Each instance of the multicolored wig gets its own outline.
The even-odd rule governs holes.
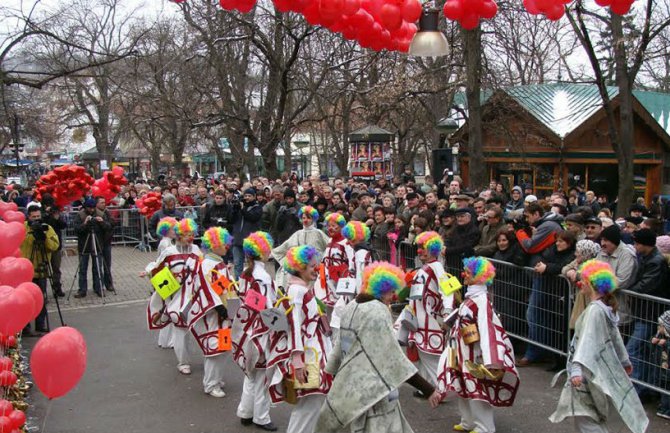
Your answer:
[[[171,229],[175,229],[178,222],[175,218],[171,217],[164,217],[158,222],[156,230],[156,234],[161,237],[166,237]]]
[[[405,273],[398,267],[387,262],[374,262],[364,268],[361,292],[372,296],[377,299],[381,299],[383,295],[392,292],[398,292],[405,287]]]
[[[227,229],[219,227],[210,227],[204,234],[201,239],[202,241],[202,247],[207,250],[211,251],[216,248],[224,246],[228,248],[232,245],[233,239],[232,235],[228,231]]]
[[[471,284],[490,285],[492,284],[495,277],[495,268],[489,260],[483,257],[471,257],[463,259],[464,271],[467,271],[471,276]]]
[[[307,245],[291,247],[286,255],[284,266],[284,270],[292,275],[296,275],[305,270],[312,259],[316,257],[318,261],[319,252],[314,247]]]
[[[273,240],[269,233],[261,231],[251,233],[243,242],[243,250],[246,257],[258,259],[269,256],[273,247]]]
[[[197,234],[198,226],[196,222],[192,219],[188,218],[184,218],[178,222],[174,229],[178,237],[181,237],[186,235],[193,234],[193,235]]]
[[[314,221],[317,221],[319,217],[319,213],[318,212],[314,207],[308,205],[300,208],[298,212],[298,216],[300,219],[304,215],[308,216],[310,218]]]
[[[347,223],[342,230],[342,235],[347,239],[353,244],[357,244],[361,242],[368,241],[370,237],[370,231],[369,227],[365,224],[359,221],[352,221]]]
[[[443,241],[441,237],[437,232],[430,231],[420,233],[417,237],[415,241],[418,247],[419,248],[425,250],[429,255],[433,257],[437,257],[440,255],[444,245]]]
[[[599,294],[604,295],[611,293],[617,289],[616,277],[611,267],[608,263],[594,259],[590,259],[582,264],[579,269],[580,281],[587,284]]]
[[[337,212],[333,212],[335,213],[330,213],[326,214],[325,219],[327,225],[331,222],[335,222],[338,226],[343,227],[345,226],[346,222],[346,221],[345,217],[341,214]]]

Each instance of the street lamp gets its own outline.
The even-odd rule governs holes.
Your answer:
[[[439,17],[438,10],[426,5],[423,10],[419,22],[418,30],[411,42],[408,53],[409,55],[423,57],[433,57],[444,56],[449,53],[449,46],[445,36],[438,28]]]
[[[435,129],[439,132],[440,136],[440,147],[442,148],[447,141],[450,136],[459,129],[459,125],[453,118],[446,117],[439,120],[435,127]]]

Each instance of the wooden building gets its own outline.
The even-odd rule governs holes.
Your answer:
[[[483,116],[483,142],[485,159],[490,178],[501,180],[509,191],[513,185],[532,184],[535,191],[540,194],[579,185],[598,194],[607,194],[612,201],[616,197],[618,185],[617,160],[610,143],[606,115],[596,85],[555,83],[549,84],[520,86],[498,91],[486,96],[482,104]],[[670,94],[654,92],[634,91],[635,158],[634,162],[636,195],[645,197],[647,201],[655,194],[664,193],[662,185],[670,182]],[[461,151],[460,166],[462,176],[467,183],[470,162],[467,153],[467,126],[463,126],[450,139],[450,143],[459,143]],[[609,93],[618,117],[618,89],[611,87]]]

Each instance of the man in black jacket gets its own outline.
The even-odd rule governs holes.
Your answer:
[[[631,299],[631,311],[635,319],[632,334],[626,346],[633,368],[631,377],[647,383],[654,383],[653,371],[650,367],[652,360],[651,346],[649,340],[655,334],[657,317],[663,312],[663,305],[646,299],[636,297]],[[656,247],[656,235],[652,230],[644,228],[633,233],[634,247],[637,253],[638,263],[637,275],[635,281],[628,289],[629,291],[661,298],[670,298],[670,292],[667,286],[667,277],[668,269],[666,260]],[[642,396],[647,388],[636,386],[638,393]]]
[[[225,191],[218,189],[214,194],[214,198],[213,202],[206,205],[202,223],[204,230],[217,226],[223,228],[230,229],[228,221],[229,205],[225,199]]]
[[[459,208],[454,211],[456,221],[456,225],[445,240],[445,256],[447,267],[458,268],[463,257],[468,257],[474,255],[474,249],[480,238],[480,232],[472,217],[471,208]]]
[[[294,233],[302,228],[302,224],[297,215],[299,209],[304,205],[297,201],[295,193],[289,186],[284,192],[284,201],[277,212],[271,233],[275,242],[275,245],[280,245],[290,237]]]
[[[105,200],[102,196],[95,199],[90,198],[86,200],[83,207],[75,217],[75,230],[77,237],[80,260],[79,265],[79,290],[74,298],[82,298],[87,296],[87,278],[89,257],[92,257],[92,267],[93,289],[98,296],[102,296],[100,283],[102,279],[107,290],[114,291],[111,275],[111,244],[113,232],[113,225],[109,214],[105,208]]]
[[[232,225],[234,265],[237,279],[242,273],[244,266],[243,240],[250,234],[260,229],[260,223],[262,215],[262,206],[256,201],[256,191],[251,188],[245,190],[241,201],[232,201],[229,208],[228,221]]]

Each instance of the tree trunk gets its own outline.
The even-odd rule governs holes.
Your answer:
[[[611,24],[614,41],[614,54],[616,73],[616,81],[619,92],[619,138],[618,143],[613,139],[612,144],[618,160],[618,173],[619,177],[618,194],[618,201],[616,216],[625,216],[629,206],[634,202],[634,129],[633,106],[632,85],[628,67],[621,16],[611,13]]]
[[[482,125],[480,99],[481,71],[481,31],[479,27],[473,30],[463,30],[464,35],[466,66],[466,93],[468,108],[468,145],[467,150],[469,158],[469,188],[476,189],[482,188],[488,184],[486,173],[486,164],[484,160],[482,141]]]

